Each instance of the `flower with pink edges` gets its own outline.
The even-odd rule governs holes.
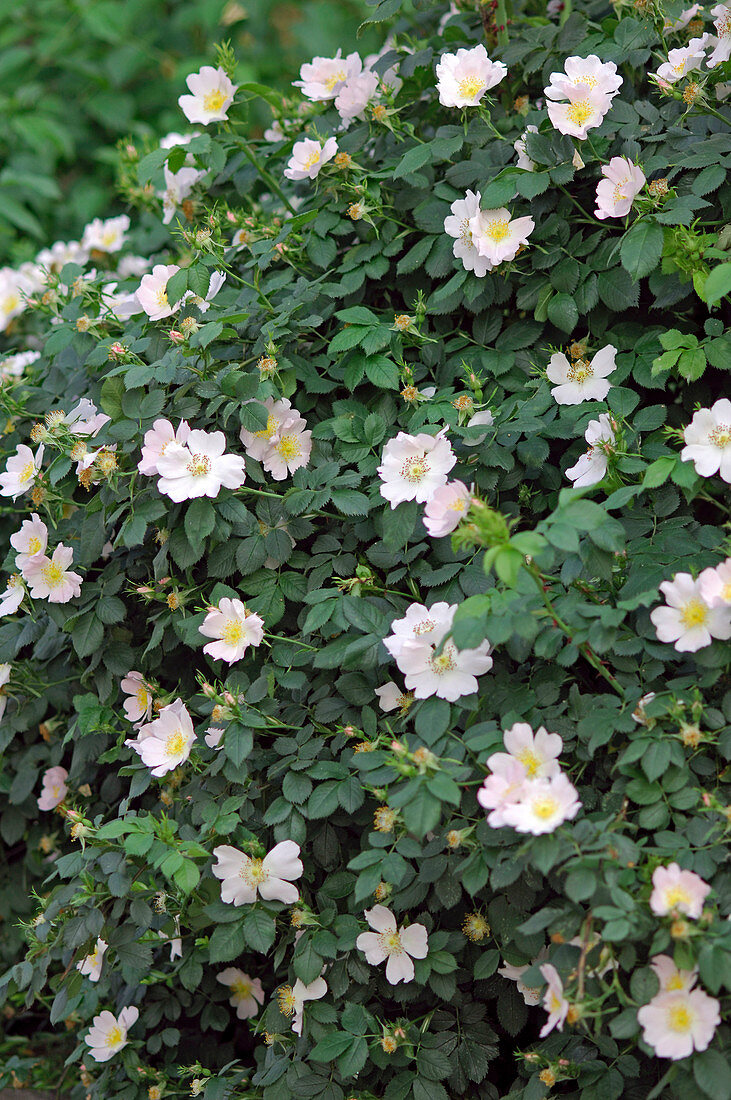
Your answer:
[[[649,903],[654,915],[665,916],[672,914],[680,914],[696,920],[701,916],[705,900],[712,889],[698,874],[682,869],[675,861],[666,867],[658,866],[653,873],[652,880],[653,888]]]
[[[731,557],[727,559],[714,568],[708,568],[702,571],[698,578],[698,586],[701,597],[710,608],[725,608],[731,610]]]
[[[349,124],[353,119],[363,117],[368,104],[376,94],[379,84],[379,79],[377,74],[371,71],[363,71],[362,73],[352,76],[341,87],[335,100],[335,106],[341,118],[345,124]]]
[[[518,760],[525,770],[526,777],[530,779],[549,778],[559,774],[560,768],[558,760],[563,748],[563,741],[559,734],[549,733],[541,726],[534,733],[532,727],[527,723],[517,722],[502,735],[506,751],[492,754],[487,761],[487,766],[494,772],[502,773],[513,760]]]
[[[520,802],[525,792],[528,782],[525,767],[517,760],[507,754],[495,754],[506,757],[508,762],[486,777],[476,796],[480,805],[489,812],[486,819],[490,828],[499,828],[508,825],[505,815],[506,808]],[[491,758],[487,766],[491,766]]]
[[[247,609],[242,601],[236,598],[222,597],[216,607],[211,607],[204,621],[199,628],[199,632],[205,636],[215,640],[204,645],[203,652],[215,660],[223,660],[230,664],[236,663],[243,658],[249,646],[258,647],[262,642],[264,631],[264,622],[262,618]]]
[[[501,61],[494,62],[490,59],[484,46],[480,44],[472,48],[462,48],[453,53],[444,53],[436,66],[437,88],[440,103],[444,106],[462,108],[478,105],[486,93],[502,81],[507,74],[507,66]]]
[[[123,707],[127,719],[134,725],[149,721],[151,717],[154,698],[151,690],[140,672],[132,670],[121,680],[120,689],[129,697],[124,700]]]
[[[41,795],[37,798],[37,803],[40,810],[47,811],[53,810],[63,802],[68,792],[66,781],[68,777],[68,771],[61,766],[55,766],[46,770],[43,776]]]
[[[668,54],[668,61],[661,64],[657,70],[656,77],[660,80],[673,84],[682,79],[689,73],[700,69],[706,57],[705,51],[711,38],[707,33],[701,37],[697,37],[690,40],[687,46],[671,49]]]
[[[472,497],[471,491],[458,479],[439,488],[426,504],[423,519],[424,526],[431,537],[440,539],[454,531],[469,510]]]
[[[300,80],[292,82],[294,86],[299,87],[305,97],[315,102],[335,99],[345,83],[362,71],[362,61],[358,53],[354,52],[343,58],[339,49],[333,58],[315,57],[309,62],[303,63],[300,70]]]
[[[428,952],[428,935],[425,926],[418,923],[398,928],[394,914],[383,905],[375,905],[371,910],[365,910],[364,916],[373,931],[362,933],[357,937],[356,947],[365,954],[367,962],[371,965],[377,966],[386,960],[386,979],[392,986],[402,982],[407,983],[413,980],[415,973],[413,958],[422,959],[426,957]]]
[[[427,503],[439,488],[446,485],[448,473],[457,461],[446,435],[446,427],[435,436],[424,433],[412,435],[402,431],[386,443],[383,449],[381,463],[377,471],[381,480],[380,493],[390,503],[392,510],[404,501],[415,500],[420,503]]]
[[[275,900],[291,905],[299,900],[299,891],[292,882],[302,876],[304,869],[300,856],[300,846],[293,841],[287,840],[279,843],[263,858],[253,858],[229,845],[218,846],[212,851],[216,861],[213,867],[213,875],[222,882],[221,891],[221,901],[238,906],[254,903],[258,896],[267,901]]]
[[[616,63],[610,62],[602,62],[597,55],[591,54],[585,58],[573,56],[566,59],[563,72],[555,72],[550,75],[549,84],[543,91],[549,100],[556,100],[572,97],[578,90],[582,95],[585,89],[593,94],[607,96],[611,101],[618,93],[623,82],[622,77],[618,75]]]
[[[495,267],[504,262],[512,261],[520,249],[528,244],[528,238],[535,228],[535,224],[530,215],[514,219],[506,207],[488,210],[481,210],[470,219],[469,226],[478,255]]]
[[[69,414],[65,415],[62,422],[73,435],[94,437],[102,427],[112,419],[108,415],[98,412],[97,407],[92,401],[83,397]]]
[[[188,758],[196,738],[195,731],[187,709],[180,699],[160,709],[158,718],[141,726],[136,740],[129,740],[124,742],[137,753],[142,761],[151,771],[153,776],[161,777],[184,763]]]
[[[708,996],[702,989],[682,989],[674,992],[661,992],[638,1010],[637,1019],[643,1030],[642,1038],[654,1051],[657,1056],[677,1060],[686,1058],[695,1051],[703,1051],[707,1049],[721,1020],[719,1001]]]
[[[44,451],[44,444],[39,445],[35,455],[26,444],[19,444],[17,452],[8,459],[5,472],[0,475],[0,495],[9,496],[14,500],[32,487],[40,470]]]
[[[715,402],[711,408],[702,408],[695,412],[690,424],[686,426],[683,433],[685,445],[680,456],[682,461],[692,461],[696,471],[701,477],[709,477],[718,473],[723,480],[731,484],[731,399],[721,398]]]
[[[673,959],[669,956],[662,954],[653,957],[650,961],[650,965],[658,979],[661,993],[684,991],[690,991],[696,983],[698,975],[698,968],[687,970],[678,969]]]
[[[646,184],[646,178],[641,169],[627,157],[612,157],[607,165],[602,166],[602,174],[605,178],[597,184],[595,216],[602,221],[608,218],[623,218],[630,212],[633,200]]]
[[[552,964],[548,963],[540,966],[540,971],[547,984],[547,988],[544,995],[543,1006],[548,1014],[548,1018],[540,1033],[540,1037],[543,1038],[555,1029],[562,1031],[571,1004],[564,995],[563,984],[557,970]]]
[[[48,542],[48,529],[37,513],[32,513],[30,519],[23,521],[19,530],[10,537],[10,544],[16,552],[15,563],[22,575],[29,562],[41,555],[45,555]]]
[[[711,644],[714,639],[727,640],[731,637],[731,618],[725,606],[710,607],[703,597],[699,579],[694,579],[689,573],[681,572],[674,575],[672,581],[662,581],[659,587],[665,597],[666,605],[651,610],[650,618],[656,630],[657,637],[661,642],[672,643],[678,652],[695,652]]]
[[[190,425],[183,419],[176,430],[168,419],[159,419],[153,422],[153,427],[145,433],[138,470],[145,475],[152,476],[159,474],[158,465],[158,460],[165,452],[168,445],[175,442],[181,445],[185,444],[190,433]]]
[[[20,606],[25,596],[25,586],[22,578],[20,574],[14,574],[9,577],[6,589],[0,595],[0,616],[14,614]]]
[[[188,434],[185,445],[171,441],[156,461],[159,475],[158,490],[177,503],[203,496],[215,498],[223,487],[231,489],[238,489],[245,482],[244,460],[240,456],[225,452],[226,438],[222,431],[211,432],[195,429]]]
[[[481,193],[467,190],[464,199],[457,199],[450,206],[451,214],[444,219],[444,231],[454,239],[453,256],[462,260],[464,270],[473,271],[476,277],[484,277],[492,268],[492,263],[478,253],[471,229],[471,221],[479,214]]]
[[[707,61],[708,68],[714,68],[719,64],[728,60],[731,56],[731,5],[727,3],[717,5],[711,9],[711,14],[715,17],[713,26],[716,32],[716,41],[713,43],[713,36],[709,36],[710,43],[714,44],[714,48]]]
[[[24,575],[29,587],[31,599],[46,599],[51,603],[65,603],[81,595],[82,576],[68,569],[73,560],[73,549],[59,542],[50,558],[44,554],[36,555],[27,562]]]

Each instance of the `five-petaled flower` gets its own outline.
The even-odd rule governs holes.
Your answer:
[[[372,931],[359,934],[355,946],[364,953],[367,961],[376,967],[386,960],[386,978],[391,985],[410,982],[415,978],[414,958],[421,959],[426,957],[428,950],[428,936],[426,927],[419,923],[398,928],[395,916],[390,910],[381,905],[375,905],[372,909],[366,910],[364,915]]]

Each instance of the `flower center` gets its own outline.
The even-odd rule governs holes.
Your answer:
[[[419,636],[423,634],[432,632],[435,628],[435,622],[429,618],[419,623],[412,629],[415,636]]]
[[[504,219],[494,219],[488,223],[485,230],[486,236],[494,242],[499,243],[506,239],[510,233],[508,221]]]
[[[668,1025],[671,1030],[680,1033],[687,1033],[691,1028],[693,1020],[692,1014],[687,1006],[683,1004],[672,1005],[668,1012]]]
[[[256,858],[251,858],[244,864],[239,872],[240,877],[250,886],[257,887],[268,879],[269,873],[263,866],[263,860]]]
[[[683,980],[678,972],[668,980],[666,987],[667,991],[681,990],[683,987]]]
[[[102,243],[108,246],[114,244],[117,238],[116,231],[112,230],[107,230],[102,236]]]
[[[114,1046],[123,1042],[125,1037],[124,1032],[120,1025],[118,1024],[109,1030],[106,1041],[108,1046]]]
[[[465,217],[460,224],[460,239],[463,244],[467,246],[473,246],[473,238],[469,223],[470,219]]]
[[[147,691],[143,684],[137,688],[136,695],[136,699],[139,706],[142,710],[147,710],[149,696]]]
[[[42,575],[46,585],[50,588],[54,588],[62,582],[64,573],[62,568],[58,563],[51,562],[42,569]]]
[[[673,908],[681,904],[689,905],[691,901],[688,891],[679,884],[668,889],[665,894],[665,902],[668,908]]]
[[[588,361],[584,359],[580,359],[571,365],[567,374],[568,380],[575,382],[581,385],[585,383],[589,378],[593,377],[593,369]]]
[[[400,474],[403,479],[413,484],[418,485],[431,470],[426,460],[426,455],[423,454],[407,458],[401,468]]]
[[[42,548],[42,542],[40,538],[36,537],[30,537],[28,544],[27,553],[31,555],[38,553]]]
[[[251,983],[239,978],[231,986],[232,993],[236,996],[243,999],[251,996],[252,988]]]
[[[482,78],[476,75],[471,75],[461,80],[458,86],[458,90],[462,98],[475,98],[484,87],[484,82]]]
[[[346,80],[346,74],[343,69],[339,69],[328,77],[322,82],[325,87],[331,92],[332,92],[336,84]]]
[[[304,166],[307,170],[319,162],[321,155],[321,149],[318,149],[311,152],[307,157],[304,162]]]
[[[299,438],[296,434],[290,434],[282,437],[276,447],[277,451],[286,462],[299,457],[302,453]]]
[[[541,765],[542,761],[534,751],[530,749],[525,749],[517,754],[517,758],[523,765],[529,777],[535,777]]]
[[[4,312],[11,312],[20,305],[20,297],[16,294],[8,296],[2,300],[2,307]]]
[[[442,652],[439,656],[432,656],[430,662],[432,670],[436,675],[441,675],[455,669],[456,667],[454,646],[451,642],[447,642]]]
[[[279,1011],[286,1016],[290,1016],[296,1011],[296,1003],[292,987],[288,986],[284,986],[279,990],[278,997]]]
[[[555,815],[559,809],[559,803],[555,798],[549,795],[543,795],[533,800],[532,807],[533,812],[536,817],[544,821],[549,819]]]
[[[255,437],[270,440],[277,430],[278,430],[280,422],[272,413],[268,417],[266,428],[253,433]]]
[[[385,932],[380,934],[379,939],[382,949],[387,956],[400,955],[405,952],[401,943],[400,936],[397,930]]]
[[[236,646],[242,641],[244,633],[244,625],[237,619],[227,619],[222,627],[221,639],[226,645]]]
[[[218,89],[208,93],[203,100],[203,105],[205,110],[211,112],[217,112],[221,110],[227,97],[222,90]]]
[[[583,99],[571,103],[567,111],[567,116],[568,120],[578,126],[582,125],[593,116],[593,107],[588,99]]]
[[[692,598],[686,603],[681,612],[680,617],[682,623],[685,627],[690,628],[701,626],[705,624],[709,615],[709,609],[700,599]]]
[[[714,430],[709,433],[709,442],[720,449],[724,449],[731,444],[731,425],[719,424]]]
[[[589,75],[582,75],[574,78],[573,82],[575,85],[582,84],[594,89],[597,85],[597,81],[596,77]]]
[[[165,744],[166,754],[170,757],[178,757],[184,752],[186,745],[186,737],[182,730],[178,729],[167,738]]]
[[[626,177],[616,183],[613,193],[613,198],[615,203],[626,197],[623,190],[624,186],[629,182],[629,178]]]
[[[35,473],[35,467],[33,462],[28,462],[22,469],[20,473],[20,482],[28,482],[34,479]]]
[[[562,1000],[552,989],[549,994],[549,1001],[550,1007],[549,1011],[552,1013],[560,1012],[562,1007]]]
[[[160,287],[156,293],[155,299],[159,307],[168,307],[169,303],[165,287]]]
[[[721,598],[726,602],[731,602],[731,581],[722,586],[721,593]]]
[[[211,466],[210,460],[206,455],[200,454],[193,454],[190,462],[187,466],[188,472],[195,477],[205,476],[210,472]]]
[[[722,16],[716,21],[714,23],[719,38],[726,37],[731,35],[731,15],[725,15],[727,16]]]

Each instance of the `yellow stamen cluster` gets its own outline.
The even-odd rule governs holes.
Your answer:
[[[87,332],[91,327],[92,322],[90,318],[86,315],[82,315],[77,319],[76,323],[76,327],[77,331],[82,332]]]
[[[661,178],[651,181],[648,186],[648,190],[651,196],[656,197],[664,197],[668,192],[668,182],[666,178]]]
[[[556,1075],[550,1068],[546,1068],[539,1073],[539,1078],[541,1082],[550,1088],[556,1083]]]
[[[374,811],[374,830],[381,832],[388,833],[392,832],[397,819],[397,812],[387,806],[381,806]]]
[[[364,212],[363,203],[357,202],[349,205],[347,209],[347,213],[351,220],[357,221],[362,219]]]
[[[334,164],[337,169],[342,170],[348,170],[352,164],[352,158],[347,152],[338,152],[334,159]]]
[[[367,741],[363,741],[355,745],[353,749],[354,753],[369,752],[375,750],[376,746],[374,742]]]
[[[413,321],[412,317],[406,314],[400,314],[395,316],[394,321],[394,327],[399,331],[403,332],[408,330],[411,326]]]
[[[398,1047],[398,1042],[392,1035],[386,1034],[380,1039],[380,1044],[384,1052],[388,1054],[394,1053]]]
[[[490,935],[490,925],[480,913],[474,912],[465,916],[462,925],[463,934],[471,941],[477,943],[481,942]]]
[[[408,403],[414,403],[418,401],[420,396],[418,388],[412,385],[407,385],[401,392],[401,397]]]
[[[692,80],[685,88],[682,95],[684,102],[689,105],[694,104],[701,94],[701,86]]]

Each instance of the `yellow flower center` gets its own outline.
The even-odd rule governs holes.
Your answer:
[[[139,707],[144,711],[147,709],[149,699],[149,695],[144,685],[141,684],[137,689],[136,694],[136,699]]]
[[[20,304],[20,297],[16,294],[11,294],[3,299],[0,303],[2,311],[9,313],[18,308]]]
[[[680,616],[681,621],[684,626],[688,628],[692,628],[701,626],[705,624],[709,615],[709,609],[699,598],[691,598],[682,609]]]
[[[36,470],[33,462],[28,462],[22,469],[20,473],[20,481],[23,483],[31,481],[35,476]]]
[[[339,69],[328,77],[322,82],[325,87],[331,92],[332,92],[336,84],[346,80],[346,74],[343,69]]]
[[[613,199],[616,204],[622,199],[626,197],[623,191],[624,186],[629,182],[629,177],[624,177],[623,179],[616,183],[613,193]]]
[[[666,987],[667,991],[682,990],[684,983],[679,973],[677,973],[668,980]]]
[[[64,574],[63,568],[57,563],[51,562],[42,569],[42,576],[46,584],[49,588],[53,588],[57,586],[62,582]]]
[[[432,657],[430,662],[432,670],[435,674],[440,675],[453,670],[456,668],[455,655],[454,647],[451,642],[447,642],[441,654],[437,656]]]
[[[525,749],[517,754],[517,758],[523,765],[529,778],[535,777],[539,770],[542,762],[536,753],[530,749]]]
[[[555,1013],[560,1011],[562,1007],[562,1002],[560,997],[551,989],[549,996],[550,1012]]]
[[[313,150],[307,157],[304,162],[304,168],[308,169],[315,165],[319,162],[321,155],[321,149],[318,148],[317,150]]]
[[[206,476],[210,471],[211,465],[208,457],[202,454],[193,454],[190,462],[187,466],[188,471],[193,477]]]
[[[597,79],[595,77],[588,75],[580,75],[572,80],[575,85],[582,84],[592,88],[596,87],[597,83]]]
[[[723,424],[719,424],[714,430],[709,433],[709,442],[720,449],[724,449],[731,444],[731,426]]]
[[[727,582],[729,583],[724,584],[721,590],[721,598],[726,602],[731,602],[731,582]]]
[[[254,858],[250,858],[242,867],[239,872],[239,876],[250,886],[256,887],[267,880],[269,876],[269,872],[264,868],[262,859]]]
[[[467,246],[473,246],[473,239],[470,227],[470,218],[464,218],[460,225],[460,239],[463,244]]]
[[[203,103],[204,110],[214,113],[221,110],[227,97],[224,91],[217,89],[204,96]]]
[[[584,359],[580,359],[572,364],[567,374],[568,380],[575,382],[581,385],[594,375],[593,369],[590,363]]]
[[[486,236],[494,242],[499,243],[506,239],[510,233],[508,220],[502,219],[494,219],[488,223],[485,229]]]
[[[109,229],[103,233],[102,238],[102,243],[109,246],[115,243],[117,239],[117,234],[115,230]]]
[[[400,955],[405,952],[401,943],[400,936],[397,930],[381,933],[379,936],[380,945],[387,956]]]
[[[414,456],[407,458],[401,468],[400,473],[401,477],[412,484],[418,485],[429,472],[430,468],[426,460],[426,454],[419,456]]]
[[[42,548],[42,542],[40,538],[36,537],[32,537],[29,539],[27,553],[31,555],[38,553]]]
[[[688,1007],[683,1004],[673,1005],[669,1010],[667,1020],[669,1028],[673,1031],[680,1033],[686,1033],[691,1029],[693,1021],[693,1017]]]
[[[680,885],[676,885],[667,889],[665,896],[665,902],[668,908],[673,908],[681,904],[689,905],[692,900],[687,890]]]
[[[169,303],[165,287],[161,287],[157,290],[155,299],[159,307],[163,308],[168,307]]]
[[[231,992],[237,997],[243,999],[250,997],[252,992],[252,986],[250,982],[243,979],[240,979],[231,984]]]
[[[184,752],[187,742],[186,736],[180,728],[166,738],[165,747],[166,754],[170,757],[178,757]]]
[[[429,618],[419,623],[412,629],[415,636],[419,636],[423,634],[432,632],[435,628],[435,622]]]
[[[462,98],[474,99],[484,87],[484,80],[480,77],[476,75],[466,77],[459,82],[458,89],[459,93]]]
[[[288,986],[283,986],[279,991],[277,997],[280,1012],[284,1015],[290,1017],[295,1011],[296,1007],[296,1003],[292,987]]]
[[[236,646],[242,641],[244,633],[244,626],[239,619],[226,619],[222,629],[221,640],[226,644],[232,646]]]
[[[117,1024],[109,1030],[106,1039],[107,1046],[111,1047],[123,1042],[125,1037],[124,1031],[119,1024]]]
[[[559,803],[555,798],[549,795],[544,795],[535,799],[532,804],[533,813],[538,818],[542,820],[547,820],[554,816],[559,809]]]
[[[295,434],[290,434],[282,437],[276,447],[277,451],[286,462],[301,456],[302,452],[299,437]]]
[[[267,440],[271,440],[272,437],[279,428],[280,421],[272,413],[268,417],[266,428],[252,433],[255,437]]]
[[[461,513],[465,512],[467,509],[466,502],[461,498],[457,498],[451,502],[448,506],[449,509]]]
[[[575,101],[569,105],[567,112],[567,117],[569,121],[578,126],[582,126],[593,115],[593,107],[588,99]]]

